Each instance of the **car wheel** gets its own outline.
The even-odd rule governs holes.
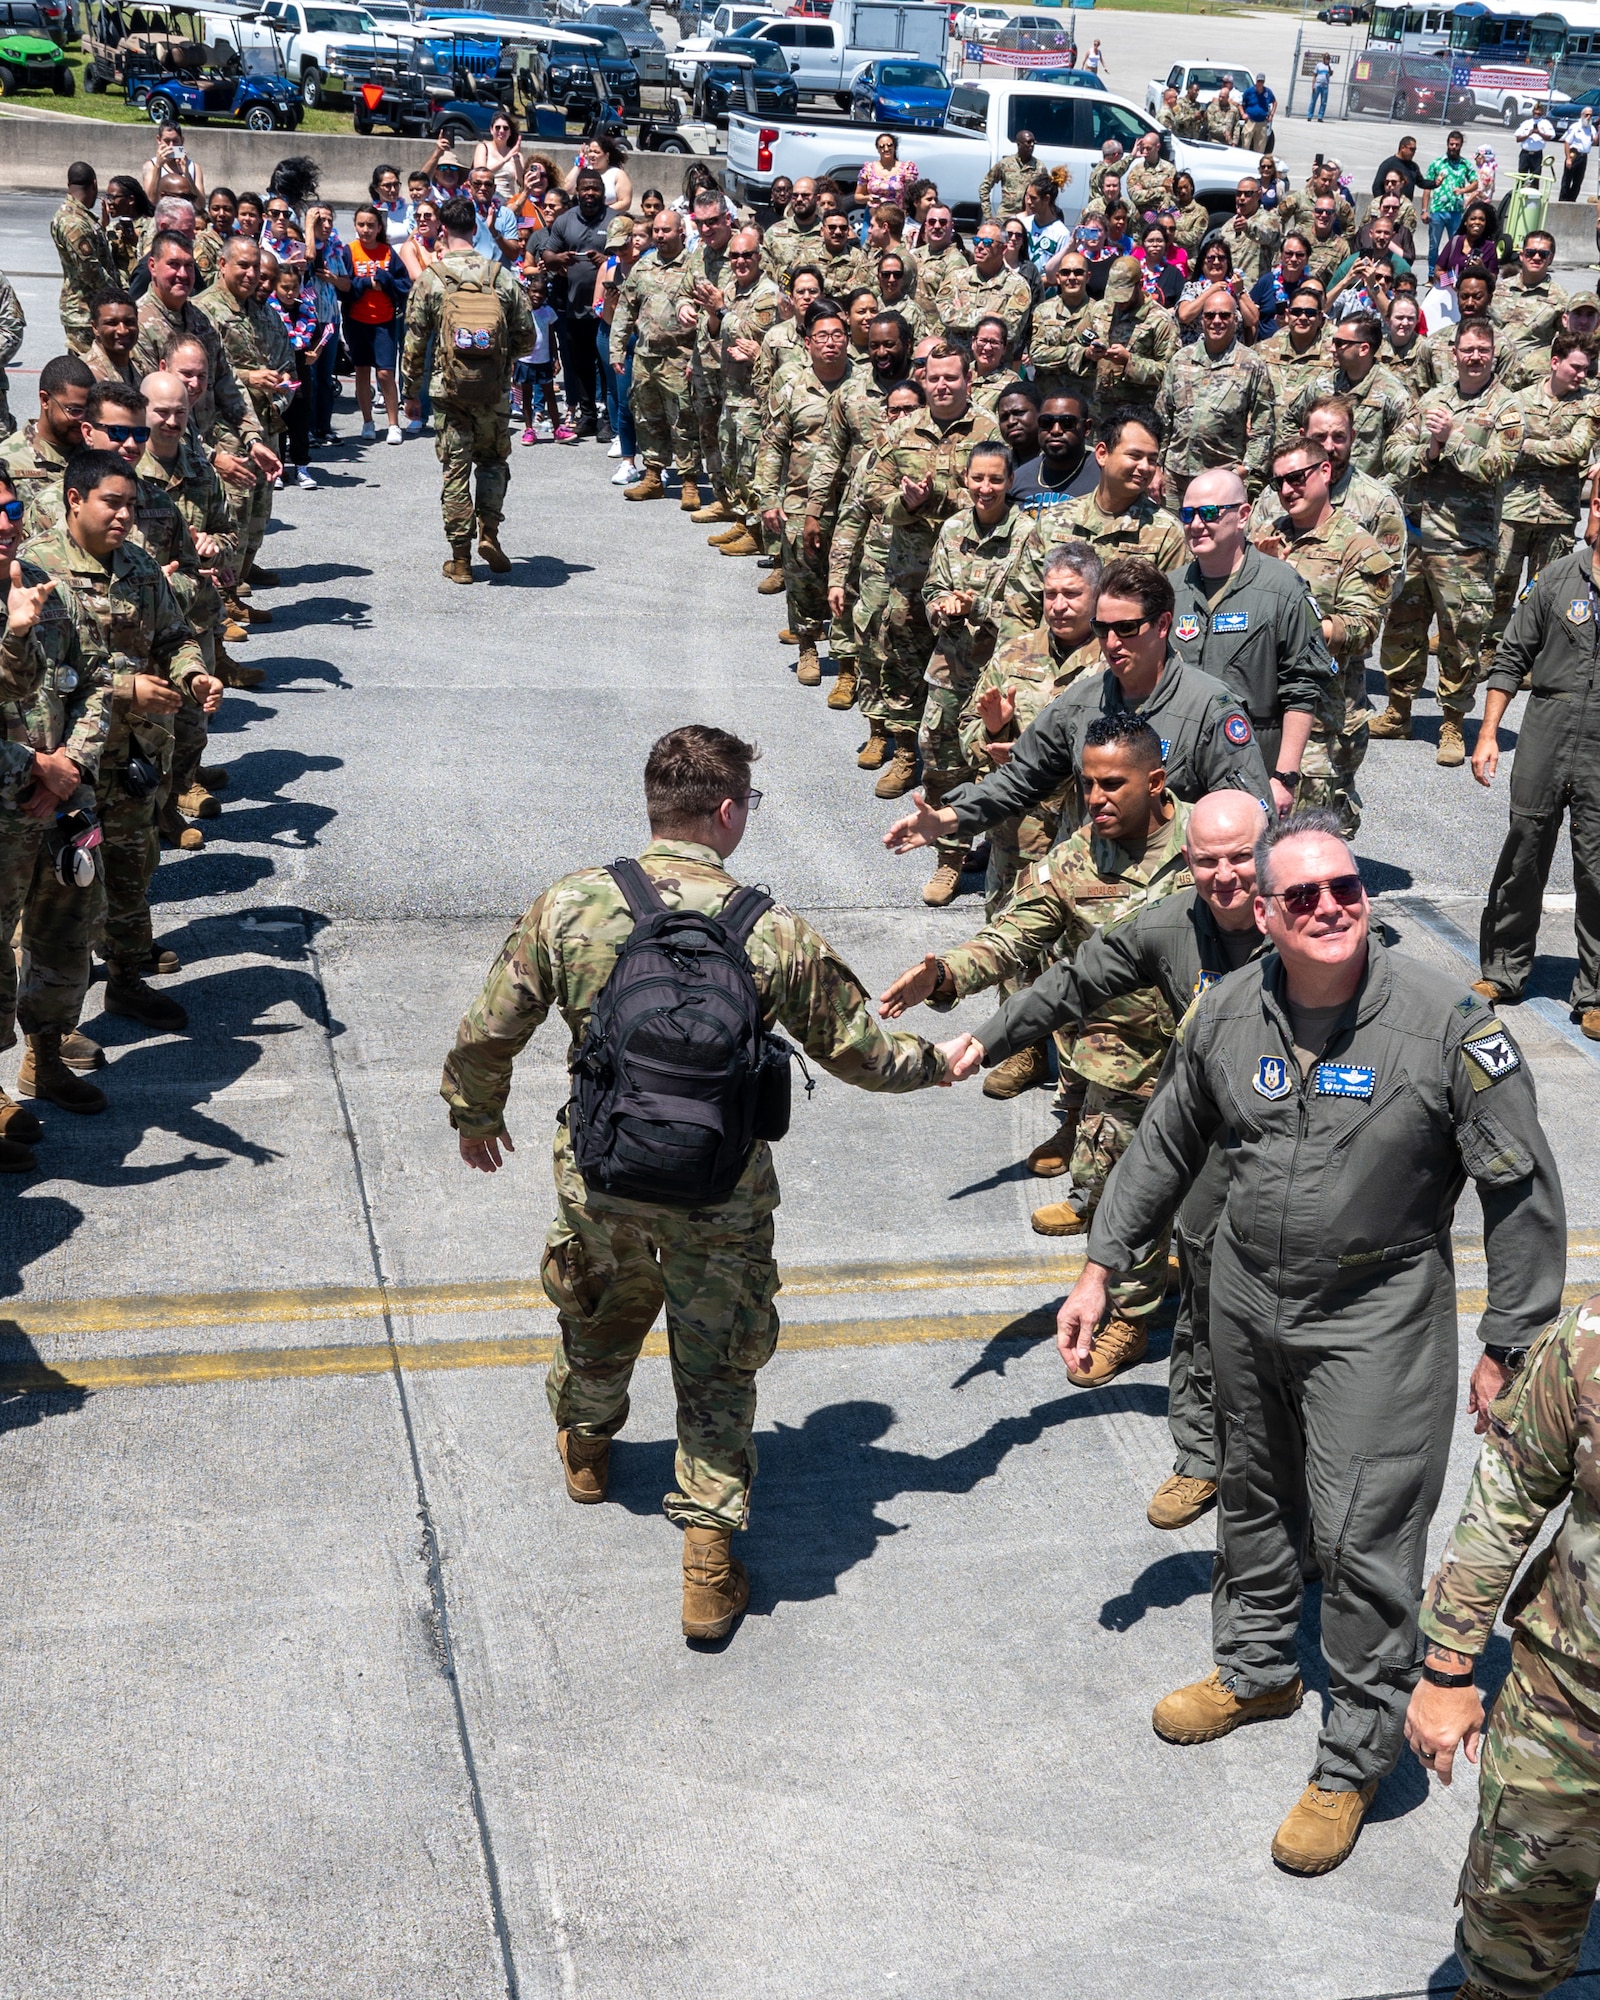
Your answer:
[[[145,109],[150,121],[158,125],[177,122],[177,107],[171,98],[163,94],[155,94],[147,99]]]
[[[84,71],[83,85],[85,94],[91,95],[99,94],[103,88],[102,83],[91,64]]]
[[[374,129],[372,118],[363,105],[354,110],[352,116],[353,129],[358,136],[369,136]]]
[[[274,115],[270,107],[260,104],[251,106],[245,115],[244,122],[247,129],[258,132],[270,132],[277,129]]]
[[[1514,131],[1521,120],[1519,109],[1515,102],[1508,102],[1502,105],[1501,121],[1505,129],[1509,131]]]
[[[70,68],[63,64],[55,71],[52,82],[52,90],[57,96],[68,97],[74,95],[76,87],[75,80]]]
[[[1362,95],[1359,90],[1351,89],[1347,101],[1347,109],[1352,114],[1358,114],[1364,111],[1366,107]]]
[[[686,155],[692,150],[687,142],[680,138],[672,137],[667,137],[660,140],[655,150],[662,154]]]
[[[320,69],[313,63],[306,66],[302,72],[300,87],[301,100],[306,107],[312,109],[320,108],[323,101],[323,78]]]
[[[8,65],[0,64],[0,97],[8,97],[16,93],[18,86],[18,80],[15,71]]]
[[[836,93],[834,100],[839,109],[847,112],[851,109],[852,99],[849,93]]]

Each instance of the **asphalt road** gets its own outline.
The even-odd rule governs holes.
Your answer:
[[[286,492],[266,553],[284,579],[248,656],[268,669],[259,693],[229,696],[213,743],[232,780],[203,854],[162,859],[156,927],[181,953],[190,1033],[159,1039],[88,1010],[111,1052],[104,1119],[50,1118],[38,1176],[0,1187],[7,1264],[0,1330],[0,1487],[9,1524],[0,1774],[0,2000],[62,1996],[651,1996],[736,1989],[787,2000],[825,1993],[1329,2000],[1453,1991],[1452,1894],[1474,1807],[1472,1776],[1433,1794],[1409,1758],[1388,1779],[1353,1860],[1319,1883],[1277,1873],[1267,1843],[1305,1779],[1326,1679],[1306,1612],[1307,1705],[1293,1721],[1185,1752],[1149,1732],[1150,1703],[1207,1667],[1209,1530],[1152,1531],[1143,1504],[1168,1467],[1163,1354],[1092,1395],[1067,1387],[1047,1331],[1075,1259],[1026,1228],[1040,1189],[1017,1164],[1049,1122],[1042,1094],[995,1107],[972,1091],[880,1102],[824,1081],[781,1149],[785,1343],[762,1379],[750,1613],[725,1649],[691,1653],[678,1634],[675,1536],[658,1510],[671,1476],[671,1392],[661,1359],[642,1361],[608,1507],[578,1513],[562,1497],[541,1388],[553,1323],[536,1278],[548,1196],[541,1146],[564,1087],[559,1031],[530,1046],[510,1108],[517,1157],[492,1183],[462,1171],[435,1090],[455,1022],[517,912],[558,872],[640,844],[639,774],[648,742],[674,722],[711,719],[759,740],[766,801],[738,865],[813,918],[872,984],[980,921],[977,897],[927,913],[920,862],[891,860],[875,838],[891,816],[852,765],[859,725],[795,686],[772,606],[670,506],[623,506],[598,448],[515,450],[504,579],[466,591],[444,584],[432,451],[342,446],[317,493]],[[1362,864],[1405,948],[1460,971],[1506,805],[1432,763],[1433,706],[1418,743],[1374,746]],[[1564,1021],[1571,941],[1559,877],[1535,1006],[1510,1015],[1534,1068],[1567,1187],[1573,1286],[1600,1276],[1596,1055]],[[0,267],[49,272],[42,203],[0,204]],[[13,398],[53,349],[53,280],[18,278],[31,326]],[[1465,1358],[1485,1278],[1472,1201],[1458,1218]],[[1463,1417],[1435,1546],[1466,1483],[1473,1446]]]

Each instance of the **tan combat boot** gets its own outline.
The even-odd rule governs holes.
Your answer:
[[[959,893],[961,871],[958,865],[941,856],[933,875],[925,885],[922,894],[922,901],[929,907],[941,908],[949,905]]]
[[[845,711],[854,706],[857,692],[857,670],[853,663],[838,667],[834,685],[827,699],[827,708],[837,711]]]
[[[27,1050],[19,1068],[18,1095],[44,1099],[69,1112],[88,1115],[104,1111],[108,1103],[104,1093],[72,1072],[60,1059],[60,1031],[49,1031],[27,1036]]]
[[[728,522],[734,518],[732,512],[723,500],[714,497],[710,503],[699,508],[693,513],[692,518],[697,524],[705,525],[722,522]]]
[[[723,1638],[749,1602],[749,1579],[744,1567],[731,1553],[731,1530],[691,1526],[685,1530],[682,1560],[683,1587],[682,1630],[686,1639],[715,1640]]]
[[[1492,1005],[1512,1002],[1513,996],[1487,979],[1481,979],[1471,983],[1471,990],[1481,996]]]
[[[1335,1869],[1348,1857],[1356,1842],[1366,1812],[1379,1788],[1375,1778],[1356,1790],[1329,1791],[1312,1782],[1280,1826],[1271,1845],[1272,1858],[1282,1867],[1300,1875],[1322,1875]]]
[[[588,1437],[564,1428],[558,1431],[557,1446],[569,1498],[579,1504],[596,1504],[606,1499],[611,1441],[608,1437]]]
[[[1041,1178],[1059,1177],[1069,1171],[1079,1119],[1077,1111],[1073,1111],[1057,1127],[1054,1133],[1034,1147],[1028,1156],[1026,1164],[1034,1175]]]
[[[198,851],[204,847],[204,836],[198,827],[187,825],[181,817],[174,802],[169,799],[158,813],[156,822],[158,833],[168,843],[184,851]]]
[[[248,690],[257,688],[262,685],[266,677],[263,669],[235,661],[220,644],[217,648],[216,672],[226,688],[237,690]]]
[[[249,638],[248,615],[242,605],[235,605],[227,608],[227,614],[222,631],[222,640],[228,644],[244,643]]]
[[[761,553],[761,544],[746,530],[742,528],[732,539],[718,542],[719,552],[725,557],[736,558],[756,556]]]
[[[1466,762],[1466,751],[1461,717],[1446,713],[1442,720],[1435,764],[1447,768],[1459,767]]]
[[[1157,1703],[1151,1718],[1156,1733],[1169,1742],[1188,1745],[1215,1740],[1248,1723],[1286,1717],[1300,1708],[1304,1689],[1298,1675],[1283,1688],[1242,1700],[1223,1685],[1220,1669],[1214,1668],[1205,1679],[1174,1691]]]
[[[1412,735],[1412,702],[1410,698],[1390,695],[1386,709],[1373,719],[1369,725],[1369,737],[1376,740],[1410,740]]]
[[[471,585],[474,581],[470,556],[470,542],[453,543],[451,558],[442,567],[442,573],[446,579],[461,585]]]
[[[1094,1339],[1088,1367],[1079,1373],[1068,1367],[1068,1378],[1076,1387],[1100,1387],[1123,1370],[1145,1360],[1148,1350],[1148,1331],[1144,1322],[1133,1323],[1114,1312]]]
[[[71,1069],[81,1074],[89,1073],[107,1065],[103,1047],[78,1030],[62,1035],[60,1046],[61,1059]]]
[[[103,1004],[106,1013],[134,1019],[157,1032],[175,1033],[187,1028],[188,1018],[186,1009],[178,1002],[150,987],[144,979],[122,973],[108,965]]]
[[[1171,1530],[1192,1524],[1215,1502],[1218,1484],[1214,1481],[1174,1473],[1157,1488],[1147,1507],[1147,1521],[1158,1529]]]
[[[783,593],[787,586],[782,569],[774,569],[767,574],[757,586],[758,594],[767,595],[774,595]]]
[[[1034,1044],[1007,1057],[989,1072],[982,1085],[982,1094],[991,1099],[1007,1102],[1031,1089],[1048,1086],[1051,1080],[1047,1055],[1043,1044]]]
[[[805,687],[820,686],[821,676],[820,662],[815,641],[809,638],[801,640],[796,675],[798,685]]]
[[[890,740],[881,719],[869,717],[869,736],[858,752],[856,761],[858,768],[869,771],[881,769],[887,762],[891,754]]]
[[[1578,1024],[1582,1033],[1588,1039],[1600,1041],[1600,1008],[1589,1008],[1582,1011]]]
[[[248,622],[251,627],[271,625],[274,621],[273,613],[267,608],[258,606],[252,603],[248,608],[246,613]]]
[[[623,497],[627,503],[659,499],[665,497],[665,489],[659,468],[647,467],[643,477],[624,488]]]
[[[1031,1225],[1034,1232],[1044,1236],[1063,1237],[1086,1234],[1090,1223],[1092,1212],[1086,1208],[1081,1210],[1070,1201],[1063,1200],[1041,1206],[1032,1212]]]
[[[180,795],[176,802],[178,811],[188,819],[211,819],[220,817],[221,806],[208,787],[198,782]]]
[[[681,478],[680,503],[680,510],[696,516],[702,505],[702,498],[698,484],[694,477],[686,475]]]
[[[25,1150],[43,1139],[43,1128],[36,1115],[0,1089],[0,1138]]]
[[[748,528],[742,519],[736,519],[732,526],[725,527],[707,537],[707,545],[716,548],[723,548],[740,539],[748,536]]]
[[[893,753],[887,765],[882,770],[874,788],[875,796],[887,800],[898,798],[911,791],[916,784],[917,766],[917,740],[916,735],[895,733],[892,737]]]
[[[498,524],[491,524],[480,521],[478,529],[478,552],[493,574],[504,574],[511,570],[512,562],[501,547],[498,536]]]

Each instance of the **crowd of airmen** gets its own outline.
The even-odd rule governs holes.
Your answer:
[[[281,320],[267,307],[276,261],[250,237],[220,238],[186,201],[164,199],[125,244],[101,222],[94,168],[75,162],[51,229],[64,273],[59,305],[64,347],[38,374],[38,409],[18,426],[7,408],[0,454],[0,550],[10,574],[1,682],[6,728],[0,787],[0,919],[17,949],[0,954],[0,1047],[26,1037],[15,1097],[0,1091],[0,1170],[28,1172],[44,1128],[24,1099],[41,1099],[80,1116],[104,1111],[108,1099],[93,1078],[106,1059],[79,1026],[96,951],[106,966],[105,1010],[162,1033],[186,1026],[185,1008],[150,982],[179,970],[177,954],[153,942],[148,890],[162,848],[199,849],[227,784],[227,769],[204,762],[210,721],[228,688],[254,688],[265,676],[228,652],[272,616],[253,596],[279,581],[258,559],[283,465],[277,447],[297,369]],[[140,262],[147,278],[136,301],[127,281]]]

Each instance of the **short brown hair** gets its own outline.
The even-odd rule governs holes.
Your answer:
[[[906,223],[906,215],[904,209],[894,203],[884,203],[875,207],[872,213],[872,220],[887,228],[895,241],[899,242],[902,238]]]
[[[938,359],[956,358],[962,362],[964,372],[970,373],[971,365],[970,353],[966,347],[947,338],[937,340],[923,358],[926,362]]]
[[[1578,334],[1566,328],[1555,332],[1551,345],[1552,360],[1558,360],[1573,352],[1581,349],[1591,361],[1596,357],[1597,345],[1594,336]]]
[[[1303,454],[1311,465],[1329,463],[1329,455],[1322,444],[1304,433],[1300,433],[1286,440],[1272,452],[1269,463],[1273,468],[1280,462],[1298,454]]]
[[[723,730],[705,725],[685,725],[667,733],[653,744],[645,768],[645,794],[648,819],[653,833],[666,834],[674,827],[702,822],[715,814],[724,799],[743,800],[750,791],[751,767],[760,754],[756,747]]]
[[[1330,394],[1315,398],[1306,409],[1304,418],[1307,422],[1310,416],[1320,411],[1333,411],[1340,415],[1354,434],[1354,404],[1349,398]]]
[[[1174,610],[1175,598],[1171,581],[1148,557],[1127,555],[1105,565],[1100,578],[1099,593],[1101,599],[1109,597],[1130,599],[1138,603],[1144,618],[1153,620]]]
[[[109,407],[139,419],[146,414],[147,400],[141,390],[121,381],[96,381],[89,394],[85,410],[85,421],[103,429],[103,412]]]

